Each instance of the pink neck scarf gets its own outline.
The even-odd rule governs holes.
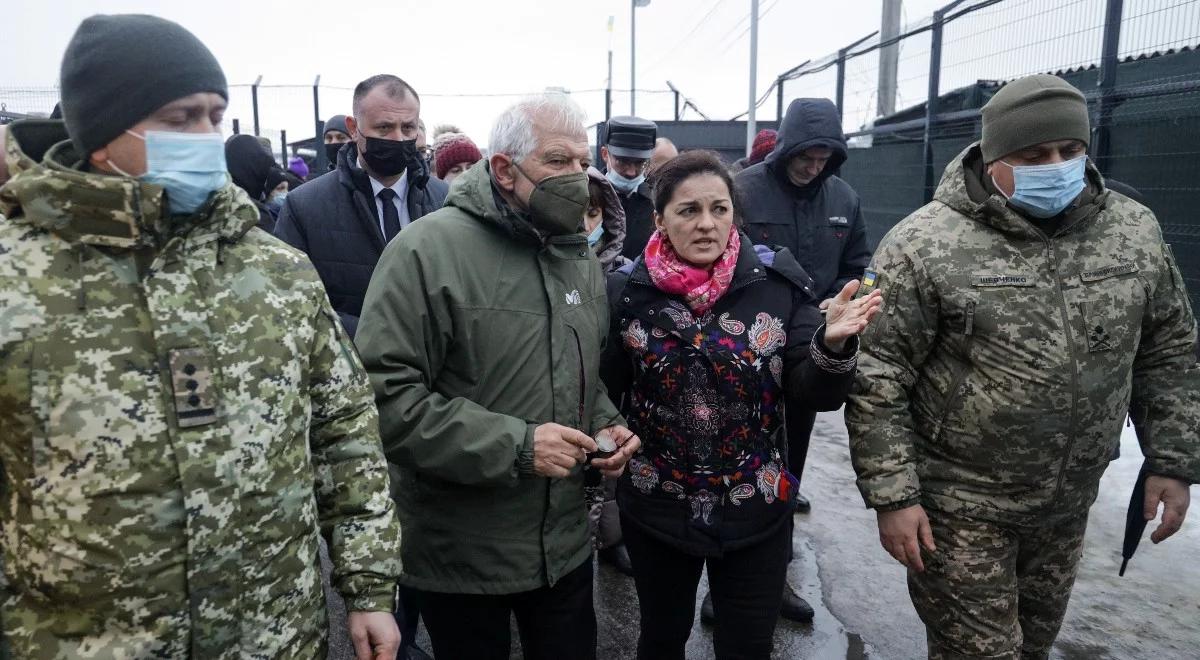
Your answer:
[[[732,281],[740,250],[740,236],[735,227],[731,227],[727,246],[719,258],[708,268],[694,266],[682,261],[663,232],[657,231],[652,235],[644,251],[644,259],[653,282],[657,288],[667,293],[682,296],[695,315],[703,315],[712,308],[728,289]]]

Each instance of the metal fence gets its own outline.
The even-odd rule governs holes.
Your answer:
[[[252,84],[230,84],[226,117],[228,133],[248,133],[269,138],[274,152],[282,164],[301,147],[312,148],[314,136],[323,134],[323,120],[333,115],[350,113],[353,88],[320,83],[319,77],[310,85],[264,83],[261,76]],[[427,130],[432,131],[442,121],[453,124],[462,107],[468,104],[494,106],[496,116],[508,105],[521,97],[541,90],[527,90],[507,93],[474,94],[470,93],[422,93],[422,118],[428,122]],[[28,116],[47,116],[59,100],[59,90],[56,86],[16,87],[0,86],[0,123]],[[638,89],[637,94],[638,113],[643,116],[679,119],[684,116],[700,119],[700,114],[679,91],[672,89]],[[585,110],[589,117],[606,120],[611,115],[627,114],[630,106],[630,90],[596,89],[566,90]],[[323,168],[324,151],[315,148],[313,156]]]
[[[903,29],[897,38],[884,41],[875,33],[824,58],[797,67],[776,77],[775,100],[780,115],[791,99],[814,96],[835,99],[853,149],[840,174],[859,191],[870,236],[876,243],[895,223],[929,200],[947,163],[981,135],[980,109],[1005,81],[1035,73],[1057,73],[1086,94],[1092,119],[1091,155],[1105,177],[1133,186],[1158,217],[1167,240],[1172,243],[1195,303],[1200,298],[1200,144],[1200,0],[960,0]],[[896,50],[895,113],[880,116],[880,56],[888,47]]]

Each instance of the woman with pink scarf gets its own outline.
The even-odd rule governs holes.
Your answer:
[[[693,622],[697,583],[706,564],[716,616],[714,643],[717,658],[769,658],[791,544],[792,502],[798,482],[786,470],[783,393],[803,398],[814,410],[837,410],[848,395],[856,365],[857,337],[878,313],[882,299],[879,290],[854,301],[859,282],[850,282],[834,300],[823,323],[810,279],[790,253],[755,245],[740,232],[731,176],[713,153],[691,150],[662,165],[653,192],[656,230],[640,258],[609,276],[611,327],[602,372],[612,400],[623,401],[623,414],[643,443],[641,452],[631,460],[617,487],[623,535],[632,562],[641,611],[640,659],[682,659]]]

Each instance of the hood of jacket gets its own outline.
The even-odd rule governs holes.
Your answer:
[[[247,134],[233,135],[225,144],[225,151],[227,167],[234,184],[247,192],[253,200],[264,200],[268,188],[268,178],[274,168],[282,178],[282,172],[271,155],[254,136]]]
[[[483,165],[470,168],[456,179],[445,201],[445,206],[458,208],[483,223],[491,226],[519,240],[543,243],[543,237],[534,227],[525,215],[512,208],[503,198],[493,182],[490,172],[490,164],[485,161]]]
[[[1080,227],[1107,206],[1109,195],[1102,176],[1090,159],[1087,164],[1085,189],[1070,207],[1061,214],[1057,222],[1058,232],[1043,231],[1049,221],[1032,219],[1009,206],[1005,197],[995,190],[990,181],[986,180],[985,167],[979,144],[975,143],[968,147],[949,163],[934,195],[935,200],[976,221],[1010,236],[1040,240],[1047,233],[1067,232]]]
[[[589,180],[600,187],[602,195],[602,219],[603,233],[600,241],[593,249],[605,272],[612,267],[619,267],[618,260],[622,259],[621,255],[626,237],[626,217],[619,195],[603,173],[594,167],[588,167]]]
[[[46,143],[55,136],[55,127],[39,120],[30,126],[11,125],[6,133],[6,159],[15,175],[0,189],[0,212],[12,222],[26,224],[52,232],[68,242],[122,248],[161,246],[170,238],[202,226],[214,230],[226,241],[237,240],[259,221],[259,211],[244,192],[229,183],[213,194],[197,213],[187,216],[169,216],[165,191],[162,187],[129,177],[86,171],[70,140],[62,140],[47,148]],[[39,161],[34,157],[40,153],[45,153]]]
[[[829,99],[801,98],[791,102],[779,129],[775,148],[763,159],[769,169],[787,185],[804,190],[817,190],[826,179],[834,174],[847,159],[847,146],[836,106]],[[801,187],[793,185],[787,175],[787,164],[791,158],[812,147],[825,147],[834,151],[823,172],[811,182]]]
[[[60,119],[27,119],[17,121],[5,127],[4,156],[10,178],[40,162],[52,146],[69,138],[64,122]]]

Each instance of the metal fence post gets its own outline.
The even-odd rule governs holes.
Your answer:
[[[943,34],[946,14],[966,0],[956,0],[934,12],[933,17],[931,37],[930,64],[928,79],[928,92],[923,145],[924,183],[924,203],[932,201],[937,183],[933,152],[933,129],[938,113],[938,101],[940,90],[940,76]]]
[[[319,102],[319,86],[321,77],[318,73],[314,80],[313,87],[313,106],[315,127],[314,142],[314,149],[316,153],[314,161],[314,166],[317,173],[324,173],[328,168],[328,163],[323,145],[323,129],[324,123],[320,115]]]
[[[322,174],[329,170],[330,164],[327,158],[323,142],[324,122],[318,119],[315,123],[314,149],[316,153],[314,161],[314,165],[317,175]]]
[[[783,120],[784,108],[784,89],[785,81],[783,76],[781,76],[776,80],[777,99],[776,103],[777,107],[777,122],[781,125]]]
[[[937,102],[939,94],[944,9],[936,11],[933,15],[927,100],[923,146],[924,186],[924,204],[932,201],[936,184],[933,153],[933,128],[937,113]]]
[[[1102,175],[1108,176],[1111,168],[1110,159],[1111,153],[1112,114],[1117,102],[1115,94],[1116,76],[1119,63],[1119,47],[1123,14],[1123,0],[1108,0],[1105,19],[1103,45],[1100,74],[1098,82],[1101,92],[1095,119],[1093,123],[1094,138],[1092,143],[1093,149],[1092,157]]]
[[[611,118],[612,106],[612,88],[606,88],[605,93],[605,123]]]
[[[253,127],[255,137],[260,135],[259,109],[258,96],[258,88],[261,83],[262,77],[263,76],[259,75],[252,87]]]
[[[232,118],[232,131],[234,135],[240,134],[240,122],[238,118]]]
[[[845,65],[846,61],[845,56],[849,47],[838,50],[837,59],[837,67],[836,90],[835,104],[838,112],[839,124],[843,122],[844,108]]]
[[[678,90],[673,90],[674,102],[674,120],[679,121],[681,116],[680,105],[680,95]]]
[[[319,122],[322,118],[320,114],[319,103],[319,85],[321,76],[318,74],[315,78],[312,86],[313,94],[313,102],[314,120]]]
[[[288,154],[287,150],[288,146],[287,139],[287,133],[285,129],[281,129],[280,134],[281,145],[282,165],[286,170],[288,161]]]

